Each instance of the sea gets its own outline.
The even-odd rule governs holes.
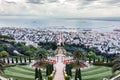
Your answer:
[[[40,19],[36,18],[38,19],[30,18],[21,18],[23,19],[17,18],[12,18],[14,19],[10,18],[6,18],[4,19],[0,19],[0,27],[14,27],[29,28],[34,28],[38,29],[39,28],[54,29],[58,29],[71,30],[79,30],[77,31],[82,30],[93,30],[103,32],[111,32],[115,29],[120,29],[120,21],[99,20],[79,19]]]

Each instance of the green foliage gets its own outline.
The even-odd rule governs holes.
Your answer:
[[[15,61],[16,59],[16,63],[18,63],[18,58],[16,56]]]
[[[78,62],[79,65],[79,60],[81,60],[85,57],[84,56],[80,51],[76,51],[73,55],[74,59]]]
[[[10,61],[9,58],[7,58],[7,62],[9,65]]]
[[[43,80],[42,77],[41,69],[38,70],[39,80]]]
[[[0,39],[5,39],[14,40],[14,38],[10,36],[4,35],[0,35]]]
[[[72,76],[72,68],[73,68],[72,64],[66,64],[66,68],[65,69],[66,73],[68,76]]]
[[[24,63],[28,62],[27,61],[25,56],[24,59]]]
[[[70,76],[65,76],[65,80],[70,80]]]
[[[0,59],[0,74],[4,73],[4,64],[5,66],[4,61],[3,63]]]
[[[0,54],[0,58],[4,57],[8,57],[9,55],[10,54],[6,51],[1,51]]]
[[[14,64],[14,60],[15,59],[11,58],[13,64]]]
[[[26,50],[24,54],[28,56],[29,56],[34,52],[30,50],[27,51]]]
[[[98,57],[96,55],[93,51],[89,51],[88,56],[89,57],[93,59]]]
[[[46,76],[50,75],[50,73],[51,75],[54,69],[53,64],[47,64],[46,67]]]
[[[29,56],[33,55],[36,50],[37,50],[34,46],[30,45],[27,46],[23,43],[18,43],[13,45],[15,46],[13,47],[16,47],[17,51],[21,53],[22,54],[27,55],[25,56]]]
[[[48,51],[42,48],[41,48],[38,50],[37,51],[35,54],[36,59],[43,60],[43,59],[47,58],[48,55]]]
[[[79,80],[77,79],[82,80],[81,75],[81,69],[79,68],[80,69],[76,69],[75,76],[75,80]]]
[[[22,63],[22,57],[20,55],[20,59],[19,57],[20,60],[20,63]]]
[[[105,66],[112,67],[114,63],[108,63],[100,62],[96,62],[92,64],[94,65],[101,66]]]
[[[41,47],[47,50],[51,50],[49,49],[56,50],[57,48],[57,43],[55,42],[39,42],[38,45],[43,46]]]
[[[29,63],[31,63],[31,57],[29,55]]]
[[[48,80],[53,80],[53,78],[54,76],[49,75],[48,78]]]
[[[114,63],[114,65],[112,67],[112,73],[114,73],[118,70],[120,70],[120,57],[115,57],[117,58],[113,61]]]
[[[39,78],[38,71],[37,67],[36,69],[35,67],[35,80],[38,78]]]
[[[43,80],[42,77],[41,69],[35,68],[35,80],[38,78],[38,80]]]

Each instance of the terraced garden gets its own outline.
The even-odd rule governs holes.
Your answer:
[[[10,78],[11,77],[15,80],[34,80],[35,74],[35,70],[34,69],[29,67],[30,66],[24,65],[25,66],[21,65],[18,65],[14,67],[10,67],[6,68],[4,72],[6,73],[1,76],[3,76],[7,78]],[[44,70],[43,72],[42,70],[42,74],[45,79],[45,75],[46,75]]]
[[[93,67],[86,69],[82,70],[81,74],[82,72],[82,79],[85,80],[102,80],[104,78],[108,78],[112,75],[111,68],[107,67],[99,66],[93,66]],[[73,76],[75,76],[75,72],[73,72]]]

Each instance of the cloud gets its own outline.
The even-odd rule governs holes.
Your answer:
[[[18,16],[23,15],[23,16],[27,15],[26,16],[30,15],[28,16],[32,16],[36,15],[34,16],[45,17],[58,17],[58,18],[60,17],[67,18],[65,17],[70,18],[68,17],[73,18],[90,17],[115,17],[119,16],[120,12],[119,9],[120,11],[120,2],[117,0],[13,0],[8,2],[12,2],[16,1],[15,4],[13,4],[5,2],[2,1],[0,4],[1,8],[0,6],[0,15],[4,15],[9,16],[7,15]],[[3,0],[5,1],[7,0]]]

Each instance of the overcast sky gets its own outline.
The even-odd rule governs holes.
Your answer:
[[[26,17],[38,17],[39,15],[39,18],[49,17],[49,18],[53,17],[54,18],[76,18],[93,17],[120,17],[120,0],[0,0],[0,16],[3,17],[9,16],[9,17],[13,16],[12,17],[16,16],[19,17],[23,16]]]

